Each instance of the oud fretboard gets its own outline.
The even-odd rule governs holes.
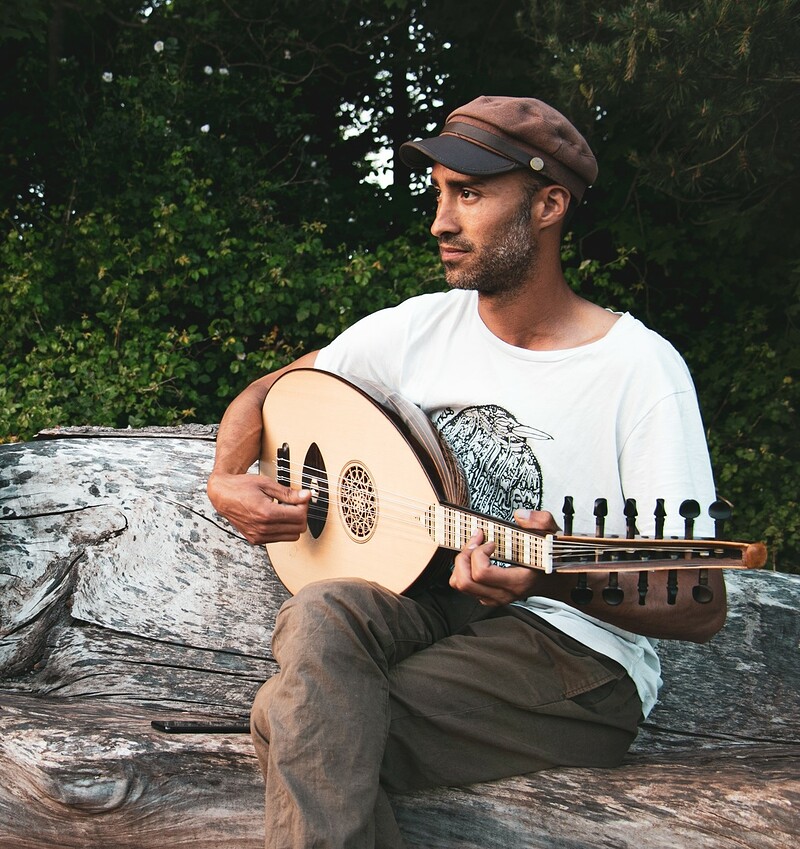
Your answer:
[[[553,538],[551,534],[541,535],[480,515],[445,505],[438,504],[427,509],[425,516],[426,530],[437,545],[448,550],[461,551],[476,531],[482,530],[487,541],[494,541],[496,548],[492,558],[499,561],[539,569],[549,573],[553,571]]]

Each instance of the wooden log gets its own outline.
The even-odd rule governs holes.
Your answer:
[[[0,737],[0,848],[5,849],[145,849],[168,846],[202,849],[255,848],[263,845],[263,785],[248,735],[168,735],[152,730],[150,722],[162,713],[97,699],[37,699],[18,695],[0,700],[2,730]]]
[[[513,846],[536,849],[660,849],[679,847],[698,849],[788,849],[797,845],[798,815],[797,749],[789,746],[765,749],[750,747],[737,753],[717,751],[703,759],[684,752],[677,763],[650,758],[612,770],[562,769],[475,786],[400,797],[394,800],[398,820],[409,845],[440,849],[506,849]]]
[[[12,705],[3,704],[3,735],[0,739],[0,846],[18,849],[106,847],[129,849],[167,845],[219,849],[263,846],[262,782],[246,735],[165,735],[151,730],[149,723],[157,712],[89,700],[61,701],[15,696]],[[662,754],[639,752],[618,770],[562,769],[485,784],[394,797],[393,804],[409,846],[460,849],[506,847],[629,847],[635,849],[670,847],[790,849],[798,833],[797,805],[800,800],[796,745],[744,744],[726,749],[702,747],[687,751],[684,742],[673,740],[674,749]]]
[[[149,849],[166,845],[221,849],[263,846],[262,783],[248,735],[166,735],[150,728],[151,719],[178,716],[245,717],[258,685],[276,669],[269,645],[276,610],[288,595],[269,569],[263,548],[250,546],[208,504],[204,486],[213,455],[213,427],[182,430],[59,432],[56,438],[25,445],[0,446],[0,849],[84,848]],[[615,770],[554,770],[499,782],[396,797],[393,802],[409,846],[461,849],[501,847],[745,847],[785,849],[797,843],[800,782],[800,668],[798,664],[800,581],[796,576],[744,572],[729,574],[730,615],[726,628],[707,645],[661,642],[665,682],[659,702],[623,766]]]
[[[91,688],[89,668],[96,662],[105,666],[117,642],[122,653],[128,652],[129,687],[120,681],[117,688],[133,700],[139,676],[150,682],[166,648],[187,652],[187,669],[217,669],[229,678],[235,691],[227,700],[242,710],[240,677],[247,668],[261,680],[274,668],[269,648],[275,612],[288,595],[270,569],[264,548],[251,546],[215,513],[205,494],[205,482],[213,455],[213,442],[174,436],[170,438],[129,437],[61,440],[0,448],[0,676],[14,679],[27,670],[24,691],[45,694],[65,685],[71,694],[79,677]],[[66,656],[81,642],[84,655],[81,676],[69,672],[75,663]],[[202,664],[190,652],[205,652],[215,657]],[[97,626],[106,636],[93,637],[87,626]],[[149,672],[141,663],[154,652]],[[120,676],[126,659],[121,653]]]

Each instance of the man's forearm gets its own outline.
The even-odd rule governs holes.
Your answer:
[[[261,411],[268,387],[256,382],[245,389],[231,404],[226,411],[220,424],[216,442],[216,451],[213,471],[231,474],[244,474],[259,457],[260,453],[262,426]]]
[[[216,453],[213,473],[236,474],[243,474],[260,458],[262,426],[262,408],[268,391],[272,384],[285,372],[297,368],[312,368],[316,358],[316,352],[310,352],[288,366],[267,375],[253,382],[240,393],[229,406],[222,419],[216,441]]]

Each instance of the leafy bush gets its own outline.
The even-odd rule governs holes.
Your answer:
[[[66,424],[89,424],[122,427],[149,424],[171,425],[186,421],[218,421],[228,402],[247,382],[323,344],[362,315],[442,284],[436,257],[429,247],[411,247],[415,240],[397,239],[371,251],[326,247],[320,222],[306,222],[296,240],[282,227],[235,237],[221,215],[202,201],[204,181],[186,182],[186,194],[178,204],[156,199],[151,230],[125,235],[115,225],[113,215],[91,213],[73,220],[67,243],[53,244],[62,234],[60,225],[53,228],[49,242],[42,232],[10,230],[0,252],[0,260],[8,271],[0,283],[0,294],[9,308],[2,326],[9,355],[0,365],[0,432],[5,440],[30,438],[38,429]],[[60,270],[66,262],[74,266],[71,303],[54,306],[62,280]]]

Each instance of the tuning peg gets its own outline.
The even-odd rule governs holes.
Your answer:
[[[605,519],[608,513],[608,506],[606,498],[599,498],[595,500],[593,513],[596,519],[595,532],[595,537],[603,537],[605,534]]]
[[[683,501],[679,508],[679,513],[685,521],[685,539],[689,540],[693,539],[694,520],[700,515],[701,511],[698,501],[692,499]]]
[[[570,595],[574,604],[583,606],[589,604],[593,597],[593,590],[588,586],[587,573],[579,573],[576,586],[571,591]],[[564,535],[569,536],[573,534],[573,528],[574,505],[572,496],[565,496],[562,512],[564,521]]]
[[[679,508],[679,513],[684,520],[684,538],[690,540],[694,538],[694,520],[700,515],[701,511],[699,504],[696,500],[690,499],[682,502]],[[678,589],[677,570],[670,570],[668,577],[667,590],[667,598],[668,604],[676,604]],[[699,584],[694,587],[692,592],[693,598],[701,603],[700,599],[705,595],[701,587],[703,582],[701,574]],[[710,592],[707,587],[705,592]]]
[[[646,596],[648,592],[649,583],[649,579],[647,571],[640,571],[637,585],[638,597],[638,601],[639,605],[645,605],[646,601]]]
[[[698,583],[692,588],[692,597],[697,603],[706,604],[712,601],[714,596],[713,592],[708,585],[708,569],[699,569]]]
[[[654,511],[655,523],[654,538],[659,539],[663,539],[664,535],[664,529],[666,516],[665,501],[662,497],[661,498],[656,499],[656,506]]]
[[[667,602],[670,606],[676,604],[678,591],[678,583],[677,570],[672,569],[668,571],[667,586]]]
[[[563,505],[562,509],[564,532],[564,536],[571,536],[573,532],[573,518],[575,513],[572,496],[566,496]]]
[[[611,606],[617,606],[622,603],[624,596],[624,592],[618,585],[618,572],[611,572],[609,575],[609,583],[602,591],[602,596],[604,601]]]
[[[666,514],[665,507],[665,500],[658,497],[653,514],[655,518],[654,531],[654,539],[663,538]],[[649,589],[649,577],[647,571],[640,571],[637,587],[639,605],[645,605],[646,601],[646,596]]]
[[[635,499],[630,498],[625,500],[624,510],[624,514],[626,518],[626,530],[627,538],[632,539],[636,536],[638,532],[635,524],[638,513]]]
[[[733,512],[730,503],[720,499],[715,501],[708,507],[708,514],[715,522],[715,539],[722,539],[724,526],[731,517]],[[698,603],[707,604],[713,600],[714,595],[708,584],[708,569],[700,569],[698,575],[698,583],[693,587],[692,592],[693,599]]]
[[[581,606],[589,604],[593,597],[593,590],[587,585],[587,573],[579,574],[577,583],[570,593],[572,601],[576,604]]]
[[[636,498],[626,498],[623,510],[625,517],[625,535],[629,539],[633,539],[639,532],[636,528],[636,517],[640,514],[636,507]],[[622,600],[624,595],[617,582],[619,577],[614,573],[609,576],[609,581],[603,596],[608,602],[608,598],[619,599],[619,601],[610,601],[609,604],[619,604]],[[644,604],[647,593],[648,578],[646,572],[639,572],[639,581],[637,588],[639,595],[639,604]]]
[[[618,605],[622,600],[623,594],[622,590],[618,587],[617,577],[616,573],[609,573],[609,585],[602,592],[603,599],[609,604],[613,606]],[[605,524],[605,519],[608,513],[608,506],[607,499],[603,498],[599,498],[595,500],[593,512],[596,520],[596,536],[600,537],[604,536]]]
[[[727,502],[721,499],[715,501],[709,506],[708,511],[709,516],[715,521],[715,539],[723,539],[723,531],[724,525],[732,516],[733,511],[731,505]]]

